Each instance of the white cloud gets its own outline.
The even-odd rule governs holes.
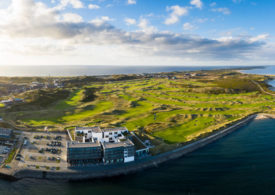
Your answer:
[[[109,23],[112,19],[107,16],[100,17],[88,22],[82,21],[82,17],[71,13],[64,17],[64,13],[54,8],[49,7],[45,4],[36,2],[33,0],[13,0],[12,5],[8,9],[0,10],[0,54],[0,63],[38,63],[41,64],[51,62],[51,64],[136,64],[180,64],[189,63],[189,65],[196,64],[204,64],[208,62],[213,65],[218,64],[239,61],[240,60],[247,61],[251,56],[261,58],[260,52],[266,44],[265,39],[269,36],[265,34],[254,37],[245,36],[236,38],[232,37],[228,38],[213,39],[197,36],[177,33],[158,31],[146,18],[141,18],[137,25],[141,30],[133,32],[128,32],[124,30],[117,28]],[[178,11],[175,15],[179,16],[184,15],[184,11]],[[270,48],[268,55],[273,55]]]
[[[216,2],[212,2],[210,5],[210,7],[214,7],[218,4]]]
[[[100,9],[100,6],[95,4],[89,4],[88,7],[90,9]]]
[[[127,0],[127,4],[130,5],[136,4],[136,0]]]
[[[132,18],[125,18],[125,20],[124,20],[127,25],[135,25],[136,24],[136,20]]]
[[[199,18],[195,21],[198,23],[204,23],[209,20],[208,19],[208,18]]]
[[[113,21],[115,19],[112,19],[107,16],[102,16],[102,17],[91,20],[90,23],[94,24],[98,26],[100,26],[107,22]]]
[[[166,19],[164,23],[167,25],[169,25],[174,24],[178,22],[180,17],[184,15],[187,15],[188,13],[188,9],[187,7],[183,7],[176,5],[168,7],[167,6],[167,11],[171,11],[171,13],[167,19]]]
[[[143,18],[141,18],[139,22],[138,26],[143,32],[148,33],[152,33],[157,31],[157,30],[154,26],[150,25],[149,21],[147,19]]]
[[[228,8],[224,7],[225,8],[214,8],[210,10],[213,12],[219,12],[224,14],[225,15],[230,15],[231,13],[231,12]]]
[[[188,22],[183,24],[183,29],[186,31],[194,30],[195,28],[195,26],[191,24]]]
[[[59,6],[58,4],[56,7],[56,9],[63,9],[67,7],[69,5],[70,5],[74,8],[76,9],[83,8],[84,8],[84,6],[81,0],[60,0]]]
[[[231,0],[235,3],[240,3],[244,0]]]
[[[114,4],[108,4],[107,3],[106,8],[110,8],[114,6]]]
[[[83,22],[83,18],[79,15],[74,13],[66,13],[62,15],[62,18],[64,22],[73,23],[78,23]]]
[[[269,34],[263,34],[259,35],[255,37],[250,38],[250,41],[253,42],[261,41],[266,40],[269,36]]]
[[[202,8],[203,4],[201,0],[191,0],[190,3],[190,4],[195,6],[196,7],[200,9]]]

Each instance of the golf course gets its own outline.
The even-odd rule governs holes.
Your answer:
[[[256,82],[265,89],[269,90],[264,80],[268,79],[266,76],[248,75],[231,70],[222,70],[218,71],[203,71],[194,76],[186,78],[186,73],[177,72],[168,74],[169,76],[147,78],[147,77],[125,80],[116,80],[92,81],[58,89],[54,89],[32,90],[18,96],[25,99],[24,103],[8,107],[4,107],[0,105],[0,115],[9,123],[14,125],[19,129],[26,129],[38,131],[43,129],[47,126],[49,130],[62,131],[65,129],[72,129],[76,126],[90,126],[113,127],[125,126],[131,131],[135,131],[142,139],[150,139],[155,146],[155,153],[163,152],[178,146],[178,144],[187,143],[233,123],[251,114],[264,112],[269,113],[275,113],[275,105],[274,96],[262,92],[254,82]]]

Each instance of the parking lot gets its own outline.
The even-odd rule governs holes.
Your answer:
[[[22,167],[45,170],[57,170],[67,169],[66,155],[67,151],[66,146],[67,137],[66,134],[46,132],[45,133],[37,132],[25,132],[24,135],[24,142],[20,153],[16,156],[16,160],[19,161],[18,166]]]
[[[6,159],[8,155],[9,151],[10,153],[11,148],[8,147],[3,145],[0,145],[0,166],[4,161],[4,159]]]

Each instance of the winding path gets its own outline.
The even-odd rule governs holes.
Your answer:
[[[269,92],[264,90],[262,86],[257,82],[253,80],[250,81],[255,84],[260,90],[262,92],[266,94],[271,95],[275,97],[275,94]]]

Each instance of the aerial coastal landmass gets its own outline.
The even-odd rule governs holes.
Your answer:
[[[0,195],[59,195],[104,194],[135,195],[244,195],[275,194],[275,130],[275,11],[275,1],[251,0],[68,0],[0,0]]]
[[[121,166],[134,161],[138,162],[188,145],[230,127],[251,116],[261,113],[270,114],[267,116],[274,117],[275,110],[274,94],[266,83],[274,77],[241,73],[237,70],[210,70],[204,71],[135,74],[124,75],[69,77],[4,77],[0,78],[1,101],[0,116],[1,153],[2,170],[7,172],[24,169],[47,171],[52,172],[67,171],[73,168],[95,166],[107,166],[113,164]]]

